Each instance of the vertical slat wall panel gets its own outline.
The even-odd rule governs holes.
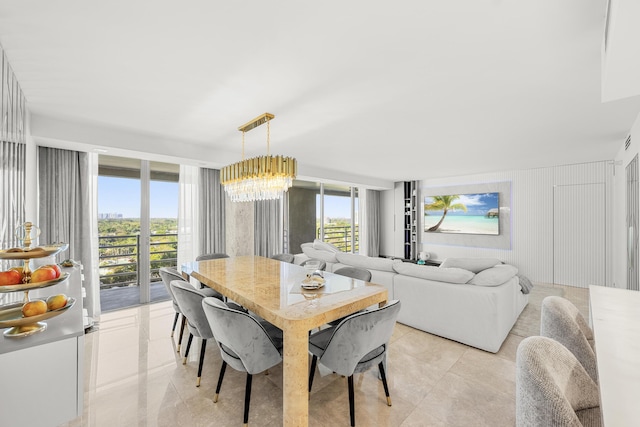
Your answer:
[[[512,201],[511,212],[511,249],[490,249],[477,247],[424,244],[422,250],[430,252],[437,260],[449,257],[494,257],[518,267],[519,271],[535,282],[546,283],[554,283],[554,261],[553,257],[554,231],[553,223],[554,217],[554,186],[563,185],[593,184],[597,183],[604,184],[605,196],[612,182],[612,170],[606,161],[590,163],[515,171],[508,171],[474,175],[422,180],[420,184],[421,191],[428,187],[440,187],[507,181],[511,182]],[[602,260],[602,267],[605,271],[605,284],[611,285],[611,271],[606,271],[606,265],[610,265],[611,251],[606,249],[610,247],[609,236],[605,234],[605,254]],[[605,204],[604,222],[610,216],[610,204]]]
[[[605,183],[595,183],[593,184],[562,185],[554,187],[554,283],[588,288],[590,284],[605,285],[606,266],[605,255]]]
[[[638,155],[626,166],[626,213],[627,245],[627,288],[633,290],[640,290],[638,266],[638,227],[639,199]]]

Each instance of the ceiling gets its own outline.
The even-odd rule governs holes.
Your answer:
[[[0,0],[0,41],[27,99],[36,139],[83,139],[79,135],[64,137],[49,124],[59,122],[147,136],[130,148],[143,152],[184,153],[182,157],[218,166],[240,159],[241,135],[236,128],[266,111],[276,115],[271,125],[271,152],[297,157],[301,171],[316,168],[366,178],[394,181],[462,175],[614,159],[640,110],[638,96],[601,103],[601,55],[606,9],[606,1],[563,0],[345,1],[306,2],[289,0],[269,2],[165,1]],[[246,156],[261,155],[267,150],[264,126],[247,133]],[[109,140],[96,145],[110,146]]]

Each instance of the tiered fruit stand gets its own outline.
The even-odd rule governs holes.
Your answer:
[[[46,311],[45,313],[28,317],[23,317],[22,306],[29,301],[29,290],[44,288],[67,281],[69,273],[62,273],[57,279],[39,282],[31,282],[31,276],[30,261],[34,259],[52,256],[68,248],[68,244],[63,243],[40,246],[31,248],[31,239],[32,230],[38,229],[28,222],[17,228],[18,237],[23,241],[23,247],[0,250],[0,260],[23,260],[22,270],[23,284],[0,286],[0,293],[15,292],[24,292],[24,298],[22,302],[0,306],[0,328],[9,328],[4,333],[4,337],[22,337],[46,330],[47,325],[44,321],[64,313],[74,305],[75,299],[69,298],[65,306],[55,310]]]

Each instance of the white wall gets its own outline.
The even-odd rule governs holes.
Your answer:
[[[521,272],[535,282],[554,283],[554,213],[553,209],[554,193],[554,186],[604,183],[608,201],[613,191],[613,163],[608,161],[516,171],[510,171],[436,179],[425,179],[420,182],[420,188],[446,186],[457,186],[507,181],[511,182],[512,199],[511,214],[511,249],[489,249],[477,247],[436,244],[423,244],[421,250],[429,252],[432,258],[441,260],[450,257],[494,257],[518,267]],[[611,284],[612,279],[611,262],[612,255],[611,232],[607,232],[606,238],[607,244],[605,260],[603,262],[607,284]],[[387,228],[382,237],[388,236],[394,222],[387,219],[382,226]],[[611,217],[611,204],[607,203],[607,218]],[[393,200],[389,194],[382,199],[386,201]],[[390,247],[388,242],[384,242],[383,247]],[[399,252],[394,256],[403,256]],[[620,173],[619,166],[615,172]]]
[[[615,169],[613,203],[614,207],[613,226],[613,282],[617,288],[626,288],[627,259],[626,202],[626,167],[633,158],[640,153],[640,114],[636,119],[630,133],[631,137],[631,142],[629,147],[626,151],[623,143],[615,159],[617,165]],[[635,263],[640,262],[640,255],[639,253]]]

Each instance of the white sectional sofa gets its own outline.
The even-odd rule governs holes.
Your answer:
[[[418,329],[494,353],[498,351],[517,319],[528,302],[528,294],[523,293],[519,282],[518,271],[514,266],[502,264],[500,260],[491,258],[453,258],[445,260],[440,267],[426,266],[385,258],[377,258],[341,252],[327,243],[317,241],[301,245],[304,253],[296,255],[295,263],[299,263],[309,258],[321,259],[327,263],[326,270],[331,272],[345,265],[368,269],[372,274],[371,282],[385,286],[389,293],[389,299],[399,299],[403,305],[398,317],[399,322]]]

